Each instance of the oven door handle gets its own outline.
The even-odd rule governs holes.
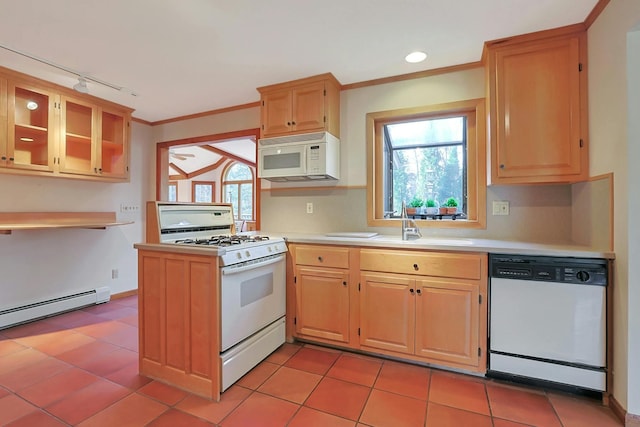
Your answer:
[[[284,261],[285,257],[284,255],[280,255],[276,257],[265,261],[264,262],[252,263],[238,267],[231,267],[233,266],[223,267],[221,270],[223,275],[228,275],[237,274],[245,271],[250,270]]]

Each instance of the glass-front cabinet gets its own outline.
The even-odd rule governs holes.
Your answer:
[[[0,67],[0,173],[35,174],[108,181],[126,181],[129,176],[129,125],[132,109],[91,97],[77,94],[72,90],[35,79]]]
[[[54,107],[56,95],[46,90],[40,89],[31,85],[9,82],[8,91],[7,140],[1,158],[1,166],[18,169],[44,171],[53,171],[54,164],[56,136],[55,131],[56,112]]]

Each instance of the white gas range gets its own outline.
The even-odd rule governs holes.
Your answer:
[[[221,335],[220,355],[222,362],[222,390],[226,389],[281,345],[285,342],[286,268],[286,243],[282,237],[265,236],[252,233],[233,234],[234,220],[232,206],[228,204],[195,204],[155,202],[156,216],[148,215],[148,220],[157,222],[159,243],[187,246],[197,246],[206,252],[215,251],[219,258],[220,269],[221,307],[220,331]]]

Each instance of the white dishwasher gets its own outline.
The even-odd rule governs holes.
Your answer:
[[[526,256],[490,254],[489,376],[548,382],[595,391],[606,391],[606,304],[607,260],[578,258]]]

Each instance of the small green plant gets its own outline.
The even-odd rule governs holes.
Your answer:
[[[434,199],[428,199],[427,198],[425,207],[436,207],[436,203]]]
[[[448,207],[457,207],[458,205],[457,201],[455,198],[451,197],[445,201],[444,205]]]
[[[415,208],[423,206],[424,202],[422,199],[416,196],[409,202],[408,206],[411,207],[415,207]]]

